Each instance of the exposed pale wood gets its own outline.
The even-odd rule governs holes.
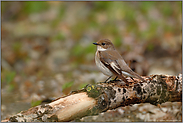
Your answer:
[[[54,114],[57,115],[59,121],[68,121],[70,119],[74,119],[75,117],[85,115],[85,112],[90,109],[94,107],[96,104],[96,100],[94,98],[88,97],[88,96],[86,92],[84,92],[80,93],[74,94],[64,98],[61,98],[49,104],[51,107],[56,108],[60,108],[60,110],[59,110]]]

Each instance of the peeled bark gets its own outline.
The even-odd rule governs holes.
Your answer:
[[[135,78],[135,81],[129,80],[128,79],[129,85],[127,85],[122,81],[118,81],[107,83],[101,83],[93,85],[88,84],[81,90],[73,92],[67,96],[59,98],[52,102],[48,104],[41,105],[31,108],[26,111],[22,111],[16,115],[13,116],[1,122],[8,122],[6,121],[14,122],[12,121],[19,122],[42,122],[65,121],[71,121],[76,118],[80,118],[84,116],[92,115],[96,115],[100,113],[108,110],[117,108],[121,106],[127,106],[132,104],[145,103],[150,103],[156,105],[169,101],[174,102],[182,102],[182,73],[177,76],[159,75],[153,75],[149,77],[143,77],[147,82],[141,82]]]

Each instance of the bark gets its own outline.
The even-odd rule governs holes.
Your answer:
[[[89,84],[82,89],[77,91],[73,92],[67,96],[61,97],[48,104],[41,105],[31,108],[26,111],[22,111],[19,113],[1,122],[8,122],[6,121],[14,122],[12,121],[19,122],[42,122],[65,121],[71,121],[76,118],[79,118],[90,115],[96,115],[100,113],[108,110],[117,108],[121,106],[126,106],[134,104],[143,103],[150,103],[156,105],[169,101],[174,102],[182,102],[182,73],[177,76],[159,75],[154,75],[147,77],[143,77],[147,82],[141,82],[136,79],[133,81],[129,79],[129,85],[127,85],[122,81],[118,81],[107,83],[100,83],[93,85]]]

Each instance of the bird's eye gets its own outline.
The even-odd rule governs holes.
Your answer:
[[[102,45],[105,45],[105,43],[102,43]]]

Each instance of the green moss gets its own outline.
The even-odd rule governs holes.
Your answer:
[[[40,105],[42,101],[40,100],[36,101],[32,101],[31,103],[31,107],[34,107]]]
[[[84,88],[87,84],[88,83],[83,83],[79,85],[79,89],[80,89]]]

